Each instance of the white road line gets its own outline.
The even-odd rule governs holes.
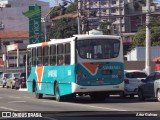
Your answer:
[[[122,109],[118,109],[105,107],[101,107],[88,105],[77,104],[76,102],[76,104],[72,103],[66,103],[62,102],[64,103],[61,102],[60,104],[65,104],[78,106],[87,107],[95,108],[95,110],[98,109],[110,110],[111,112],[111,110],[114,111],[127,111],[129,110]],[[41,101],[44,102],[58,102],[56,101]]]
[[[23,98],[21,97],[16,96],[18,97],[15,96],[7,96],[10,98]]]
[[[14,111],[21,111],[19,110],[10,108],[4,107],[0,107],[0,109],[2,109]]]
[[[10,101],[7,103],[23,103],[27,101],[25,101]]]
[[[47,117],[42,117],[49,120],[56,120],[58,119]]]

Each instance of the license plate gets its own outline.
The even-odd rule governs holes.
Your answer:
[[[112,70],[102,70],[102,74],[105,75],[111,75],[112,74]]]

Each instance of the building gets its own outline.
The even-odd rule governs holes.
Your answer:
[[[6,54],[7,54],[7,46],[12,45],[18,44],[19,48],[19,64],[18,66],[24,66],[23,59],[23,57],[25,53],[27,44],[28,44],[29,35],[28,34],[28,18],[23,15],[23,11],[24,12],[28,10],[28,6],[33,6],[36,4],[40,6],[41,6],[41,11],[42,15],[40,16],[44,17],[50,12],[49,2],[45,2],[37,0],[2,0],[4,1],[0,1],[0,27],[1,25],[0,34],[0,55],[1,61],[0,63],[3,64],[8,67],[17,67],[17,64],[16,60],[17,56],[17,52],[15,51],[8,51],[8,55],[7,57],[9,61],[7,66],[6,62],[2,62],[3,55]],[[9,7],[5,7],[4,3],[5,4],[9,4],[11,6]],[[4,65],[0,65],[3,66],[5,66]]]
[[[18,66],[24,66],[23,60],[23,56],[24,56],[26,52],[26,48],[28,44],[28,31],[12,31],[8,32],[0,32],[1,51],[0,52],[1,58],[0,56],[1,61],[2,61],[3,57],[3,55],[7,56],[8,59],[5,61],[3,60],[4,62],[1,62],[1,63],[0,67],[1,67],[5,66],[4,64],[6,61],[6,65],[8,67],[17,67],[17,51],[16,49],[12,51],[7,49],[9,46],[18,44],[19,54],[19,62]]]
[[[111,30],[111,34],[116,34],[121,35],[119,34],[124,33],[137,32],[139,26],[143,25],[143,23],[145,23],[146,8],[144,2],[143,4],[138,0],[80,0],[78,5],[79,7],[82,25],[82,27],[81,25],[82,31],[87,31],[89,30],[85,28],[94,29],[95,29],[99,28],[100,24],[105,21],[107,21],[109,24],[106,26]],[[158,8],[158,6],[152,1],[151,8],[151,12],[156,11]],[[138,4],[138,7],[135,6]]]
[[[144,47],[136,47],[136,48],[132,50],[126,55],[125,56],[127,59],[127,61],[145,61],[146,55],[145,57],[146,53],[145,55],[146,51],[146,48]],[[151,46],[150,53],[151,51],[150,55],[150,59],[152,60],[160,56],[160,51],[159,53],[160,49],[160,46]]]
[[[9,2],[7,3],[11,5],[11,7],[5,7],[1,9],[0,14],[0,24],[1,22],[4,26],[3,32],[4,31],[27,31],[28,29],[28,18],[23,15],[22,13],[28,10],[28,6],[32,6],[36,4],[40,6],[41,6],[42,16],[42,17],[46,17],[45,16],[50,10],[49,4],[48,2],[44,2],[37,0],[4,0]],[[1,0],[0,3],[1,5]]]
[[[126,4],[128,4],[129,0],[81,0],[79,4],[79,8],[81,12],[80,12],[82,17],[83,15],[82,22],[82,32],[84,28],[86,25],[85,21],[86,22],[87,20],[87,27],[89,27],[89,29],[97,29],[100,25],[103,20],[108,20],[106,21],[110,22],[110,25],[108,25],[108,29],[111,29],[112,34],[120,34],[126,32],[127,32],[127,28],[129,23],[126,22],[128,18],[126,16],[125,18],[126,12]]]

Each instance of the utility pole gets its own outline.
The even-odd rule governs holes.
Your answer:
[[[150,38],[151,40],[150,33],[151,35],[150,28],[150,0],[146,0],[146,11],[147,9],[146,18],[146,59],[145,70],[149,76],[151,70],[150,63],[150,48],[151,42]]]

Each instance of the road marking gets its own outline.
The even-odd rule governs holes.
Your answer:
[[[42,117],[49,120],[56,120],[58,119],[47,117]]]
[[[21,111],[19,110],[10,108],[4,107],[0,107],[0,109],[2,109],[14,111]]]
[[[95,108],[95,110],[98,109],[110,110],[111,112],[111,110],[114,111],[127,111],[129,110],[122,109],[108,108],[100,107],[88,105],[77,104],[76,102],[76,104],[72,103],[66,103],[62,102],[64,103],[61,102],[61,104],[75,105],[84,107],[88,107]],[[56,101],[41,101],[44,102],[58,102]]]
[[[11,102],[7,102],[10,103],[23,103],[27,101],[9,101]]]
[[[14,96],[7,96],[10,98],[20,98],[22,97]]]

